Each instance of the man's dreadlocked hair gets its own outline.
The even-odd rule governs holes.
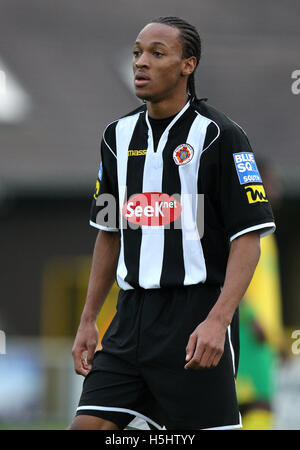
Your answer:
[[[180,32],[180,38],[182,42],[183,54],[183,58],[187,58],[193,56],[195,56],[197,60],[196,67],[193,73],[189,76],[187,85],[187,89],[191,97],[195,101],[197,101],[195,86],[195,81],[194,74],[197,67],[199,63],[201,56],[201,40],[198,32],[196,28],[181,18],[177,17],[169,16],[171,17],[160,17],[151,21],[150,23],[159,23],[168,25],[177,28]]]

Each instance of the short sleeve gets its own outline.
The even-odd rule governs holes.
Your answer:
[[[117,174],[117,161],[116,156],[112,150],[108,146],[102,138],[100,154],[101,154],[101,160],[96,182],[95,191],[93,195],[90,213],[90,225],[102,230],[114,232],[119,231],[118,218],[118,197]]]
[[[260,175],[259,170],[256,164],[255,157],[247,137],[243,130],[237,126],[234,125],[225,129],[220,136],[220,152],[219,156],[220,166],[220,190],[219,192],[222,218],[226,233],[230,241],[241,235],[251,231],[259,231],[261,237],[271,233],[275,230],[275,224],[271,206]]]

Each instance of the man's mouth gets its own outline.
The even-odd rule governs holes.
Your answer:
[[[143,73],[136,73],[135,76],[135,86],[138,87],[142,87],[146,85],[150,82],[150,77],[147,75]]]

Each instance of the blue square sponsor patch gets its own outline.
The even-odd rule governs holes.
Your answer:
[[[253,153],[249,152],[242,152],[233,154],[235,165],[239,179],[240,184],[243,184],[257,182],[262,182],[255,160]]]

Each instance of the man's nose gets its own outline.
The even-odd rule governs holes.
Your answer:
[[[144,53],[143,53],[137,58],[135,63],[137,68],[141,68],[147,66],[145,67],[149,67],[149,60],[148,56]]]

